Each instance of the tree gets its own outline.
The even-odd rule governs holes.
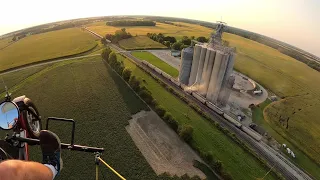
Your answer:
[[[178,124],[177,122],[170,113],[166,112],[163,117],[163,118],[174,131],[177,131],[178,129]]]
[[[136,77],[135,76],[131,76],[129,82],[128,82],[131,87],[134,91],[139,92],[140,88],[140,81],[136,79]]]
[[[113,35],[111,34],[106,34],[105,37],[107,39],[111,41],[112,41],[113,37]]]
[[[180,46],[180,50],[181,50],[188,47],[188,45],[183,44]]]
[[[164,41],[164,43],[163,44],[168,47],[170,47],[171,44],[170,41]]]
[[[184,126],[180,127],[178,133],[179,131],[179,136],[186,142],[190,142],[192,140],[193,128],[191,125],[182,125]]]
[[[102,58],[108,62],[110,53],[112,52],[110,48],[108,47],[104,49],[101,54]]]
[[[149,91],[144,87],[142,87],[139,93],[139,96],[148,104],[152,103],[153,99],[153,98],[150,91]]]
[[[117,63],[117,58],[115,53],[113,52],[112,51],[109,55],[108,61],[109,61],[110,66],[114,68],[115,66],[116,61]]]
[[[201,36],[196,39],[196,40],[203,43],[208,41],[207,38],[206,38],[202,36]]]
[[[183,36],[182,40],[180,41],[185,45],[191,45],[191,38],[190,40],[187,36]]]
[[[218,160],[214,162],[213,165],[213,169],[220,174],[221,174],[222,170],[222,162]]]
[[[106,44],[107,44],[106,38],[104,36],[101,40],[101,43],[105,45]]]
[[[166,112],[166,110],[160,105],[159,105],[155,107],[155,112],[161,117],[163,117]]]
[[[172,49],[177,50],[181,50],[180,47],[181,49],[182,43],[180,42],[176,42],[172,44]]]
[[[211,163],[213,161],[213,157],[212,152],[205,152],[203,155],[205,160],[207,163]]]
[[[130,79],[132,72],[130,69],[124,69],[123,73],[122,74],[123,79],[128,82]]]
[[[166,36],[165,38],[164,36],[164,41],[170,41],[168,42],[173,43],[177,42],[175,37],[170,36]]]
[[[160,43],[164,43],[162,42],[164,41],[162,37],[160,37],[159,39],[158,37],[158,42]]]

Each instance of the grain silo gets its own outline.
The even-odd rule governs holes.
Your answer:
[[[200,57],[202,46],[197,44],[196,44],[194,48],[194,51],[192,64],[190,76],[189,81],[189,86],[193,85],[196,81],[197,74],[198,68]]]
[[[221,89],[222,89],[222,84],[225,76],[226,70],[228,63],[229,58],[229,54],[223,54],[223,56],[221,60],[221,63],[217,79],[216,85],[213,90],[213,96],[212,100],[213,102],[217,102],[218,97]]]
[[[207,59],[207,64],[206,62],[204,69],[203,67],[202,79],[201,90],[201,94],[204,96],[206,96],[210,80],[210,79],[212,72],[213,67],[215,60],[216,51],[214,49],[208,48],[208,49],[206,54],[208,58]]]
[[[213,99],[214,94],[214,90],[218,83],[218,76],[220,69],[221,64],[223,56],[223,52],[219,51],[216,51],[215,62],[212,71],[209,84],[208,91],[206,97],[206,98],[212,102],[214,102]]]
[[[189,47],[182,51],[182,60],[180,69],[179,80],[180,82],[189,86],[191,91],[197,91],[201,95],[205,97],[210,101],[219,105],[225,106],[228,100],[234,82],[234,78],[229,78],[233,70],[234,61],[234,57],[235,48],[228,47],[224,46],[221,39],[223,30],[225,27],[225,25],[220,23],[217,27],[216,33],[211,36],[209,43],[202,43],[196,44],[194,48]]]
[[[207,48],[206,46],[202,46],[201,52],[200,55],[199,63],[197,73],[196,82],[199,84],[201,81],[203,70],[204,65],[205,61],[206,54],[207,52]]]
[[[230,76],[223,87],[219,94],[218,100],[217,100],[220,106],[224,107],[225,106],[226,106],[231,93],[232,89],[233,86],[235,81],[235,77],[234,76]]]
[[[230,53],[228,60],[228,64],[227,65],[226,70],[223,81],[221,87],[220,92],[219,92],[217,101],[223,106],[225,106],[229,98],[233,84],[234,84],[234,77],[232,79],[231,76],[233,69],[235,57],[235,55],[234,53]]]
[[[181,55],[181,63],[179,77],[179,81],[184,84],[188,85],[190,83],[188,83],[190,75],[192,65],[193,55],[193,49],[192,47],[188,47],[184,49],[183,48]]]

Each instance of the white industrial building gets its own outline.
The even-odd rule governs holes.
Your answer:
[[[226,47],[222,45],[221,40],[222,31],[225,26],[223,24],[219,24],[217,28],[217,33],[212,36],[209,43],[197,43],[194,47],[190,47],[183,49],[181,59],[181,64],[179,77],[179,81],[184,84],[190,87],[191,91],[196,91],[208,100],[220,106],[224,106],[227,104],[235,79],[233,76],[231,76],[233,69],[235,57],[235,48]]]

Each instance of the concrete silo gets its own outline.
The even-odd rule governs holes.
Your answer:
[[[198,68],[200,57],[202,46],[197,44],[196,44],[194,48],[194,51],[192,64],[190,76],[189,81],[189,86],[193,85],[196,81],[197,74],[198,70]]]
[[[199,63],[197,73],[196,82],[199,84],[201,81],[203,70],[204,65],[205,61],[206,54],[207,52],[207,48],[206,46],[202,46],[201,52],[200,55]]]
[[[235,57],[235,54],[233,53],[232,52],[229,56],[225,74],[224,77],[221,87],[220,92],[219,92],[217,100],[220,105],[225,106],[229,98],[231,91],[232,85],[233,87],[234,79],[233,82],[231,76],[233,69]]]
[[[221,64],[223,56],[223,52],[219,51],[216,51],[215,62],[212,71],[209,84],[208,91],[206,97],[206,98],[212,102],[214,102],[213,99],[214,94],[214,90],[218,83],[218,76],[220,69]]]
[[[224,79],[229,58],[229,54],[223,54],[223,56],[221,60],[221,62],[220,69],[218,74],[217,81],[216,85],[213,90],[213,102],[217,102],[218,97],[221,89],[222,89],[222,86]]]
[[[208,59],[206,65],[203,70],[202,77],[202,82],[203,82],[201,86],[202,92],[201,94],[205,97],[207,93],[208,88],[213,67],[215,60],[216,51],[213,49],[209,48],[207,51]]]
[[[189,79],[192,65],[193,55],[193,49],[192,47],[188,47],[184,49],[183,49],[181,53],[181,63],[179,77],[179,81],[184,84],[187,85],[189,84]]]
[[[235,77],[234,76],[230,76],[226,81],[225,85],[224,85],[219,94],[218,100],[217,100],[219,105],[223,107],[227,105],[232,89],[233,86],[235,81]]]

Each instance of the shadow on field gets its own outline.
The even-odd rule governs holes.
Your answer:
[[[132,95],[130,91],[132,91],[131,88],[128,88],[127,85],[123,79],[114,71],[113,70],[105,61],[104,64],[109,71],[107,71],[108,75],[113,79],[114,83],[117,87],[118,90],[121,95],[123,100],[126,104],[131,114],[135,114],[141,110],[143,110],[148,111],[149,109],[141,100],[137,95],[133,96]],[[144,108],[141,108],[142,107]]]

